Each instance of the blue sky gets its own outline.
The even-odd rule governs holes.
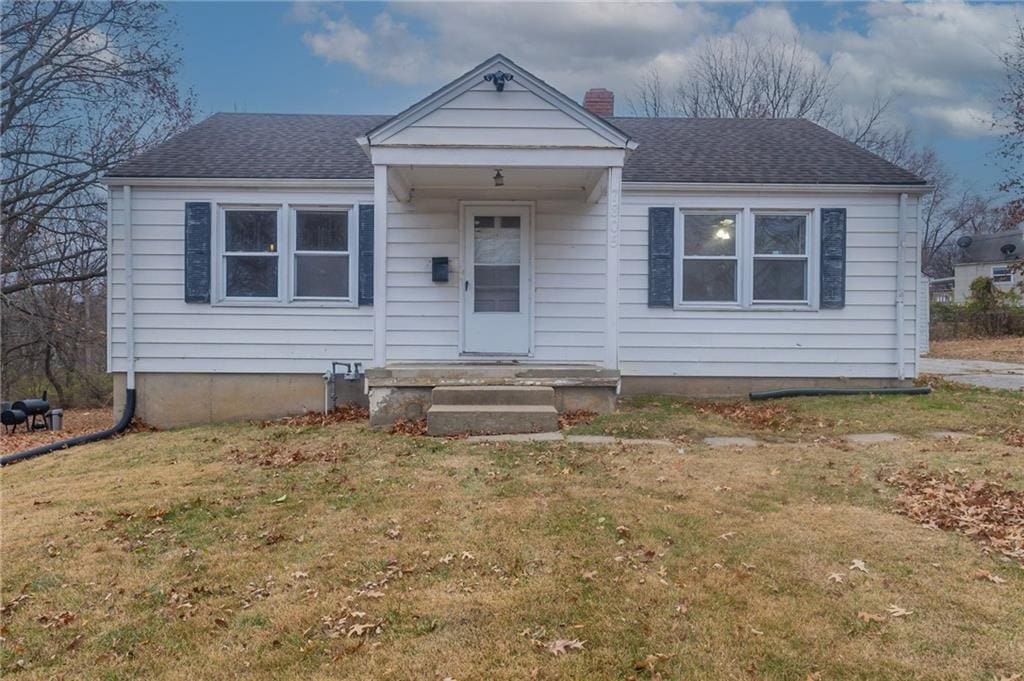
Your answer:
[[[653,65],[667,82],[680,77],[701,41],[742,33],[795,37],[823,64],[830,65],[839,85],[837,93],[854,113],[879,94],[897,96],[888,114],[892,123],[911,125],[918,142],[934,146],[965,183],[986,191],[999,179],[990,154],[997,143],[987,124],[1001,75],[997,54],[1006,47],[1019,5],[946,3],[909,5],[856,3],[699,4],[529,3],[444,3],[172,2],[167,7],[177,22],[183,54],[182,84],[195,89],[203,115],[219,111],[321,113],[394,113],[499,50],[577,100],[588,87],[603,86],[616,91],[618,115],[631,114],[627,99],[635,78]]]

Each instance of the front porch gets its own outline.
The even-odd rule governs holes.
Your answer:
[[[546,404],[548,398],[535,391],[532,397],[524,399],[526,391],[516,389],[548,389],[551,405],[557,413],[582,410],[606,413],[614,409],[620,376],[618,371],[591,364],[549,364],[510,361],[500,362],[397,364],[366,370],[366,383],[369,400],[371,426],[389,425],[400,419],[414,420],[426,418],[437,397],[446,389],[479,389],[474,391],[464,390],[461,397],[455,397],[458,391],[452,391],[441,401],[469,403],[461,406],[497,406],[512,409],[516,403],[535,402]],[[526,430],[536,430],[526,418],[523,425]]]

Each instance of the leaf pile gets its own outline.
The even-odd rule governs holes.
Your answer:
[[[1024,429],[1018,428],[1011,428],[1003,433],[1003,438],[1005,443],[1011,446],[1021,447],[1024,448]]]
[[[898,471],[886,478],[886,482],[902,489],[895,502],[899,512],[929,527],[956,531],[986,543],[993,550],[1024,564],[1024,492],[1005,489],[1000,483],[983,480],[970,481],[947,473],[935,473],[925,469],[915,471]]]
[[[17,431],[8,434],[5,429],[0,432],[0,454],[8,454],[41,446],[69,438],[110,428],[114,423],[115,419],[110,409],[94,409],[88,410],[68,409],[64,411],[63,428],[58,431],[24,431],[24,425],[19,425]],[[137,429],[133,422],[133,430]]]
[[[755,429],[779,432],[785,431],[795,426],[798,421],[797,416],[784,406],[780,404],[751,404],[735,402],[703,402],[695,405],[696,412],[703,414],[713,414]]]
[[[323,427],[338,423],[367,421],[369,417],[369,409],[355,403],[346,403],[327,413],[312,411],[296,416],[258,422],[259,427],[281,426],[281,425],[294,427],[307,426],[318,426]]]
[[[591,422],[597,416],[596,412],[585,410],[574,410],[561,413],[558,419],[560,429],[564,429],[579,425],[585,425]]]
[[[420,419],[400,419],[395,422],[390,431],[393,434],[398,434],[412,436],[422,436],[427,434],[427,426],[426,419],[422,418]]]

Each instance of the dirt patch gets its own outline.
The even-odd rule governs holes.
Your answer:
[[[560,414],[558,420],[560,429],[570,428],[577,425],[585,425],[590,423],[597,416],[596,412],[585,410],[574,410],[564,412]]]
[[[302,415],[258,422],[259,427],[286,426],[298,427],[305,426],[318,426],[322,427],[340,423],[369,421],[369,409],[354,403],[346,403],[327,413],[317,412],[312,411]]]
[[[969,480],[953,473],[937,473],[923,468],[918,470],[901,470],[885,478],[885,481],[900,488],[901,492],[895,501],[899,512],[929,527],[955,531],[976,539],[986,544],[988,548],[1024,564],[1024,491],[1005,489],[1001,483],[985,480]]]
[[[930,344],[929,357],[939,358],[984,360],[1017,363],[1024,363],[1024,336],[999,336],[1001,337],[951,340],[933,340]]]
[[[775,432],[783,432],[794,428],[799,422],[798,416],[793,413],[786,407],[780,404],[753,404],[722,402],[703,402],[695,405],[696,412],[703,414],[713,414],[758,430],[767,430]]]

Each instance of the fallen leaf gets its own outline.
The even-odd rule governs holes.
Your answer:
[[[877,615],[863,611],[858,613],[858,619],[867,623],[876,622],[885,622],[887,618],[883,615]]]
[[[914,613],[910,611],[903,608],[894,604],[890,604],[887,610],[889,616],[895,618],[908,616]]]
[[[839,583],[843,583],[844,579],[843,575],[839,573],[831,573],[828,577],[828,582]]]
[[[586,571],[581,574],[581,579],[588,581],[593,581],[597,575],[597,571]]]
[[[865,562],[860,559],[853,559],[848,569],[852,571],[853,570],[858,570],[863,572],[868,573]]]
[[[577,639],[568,640],[564,639],[557,639],[547,645],[547,650],[555,655],[565,654],[571,650],[583,650],[585,642]]]
[[[989,581],[995,584],[1003,584],[1008,583],[1006,579],[987,571],[979,571],[975,573],[975,579]]]
[[[274,499],[272,503],[282,503],[288,499],[287,494],[284,494],[278,498]]]

